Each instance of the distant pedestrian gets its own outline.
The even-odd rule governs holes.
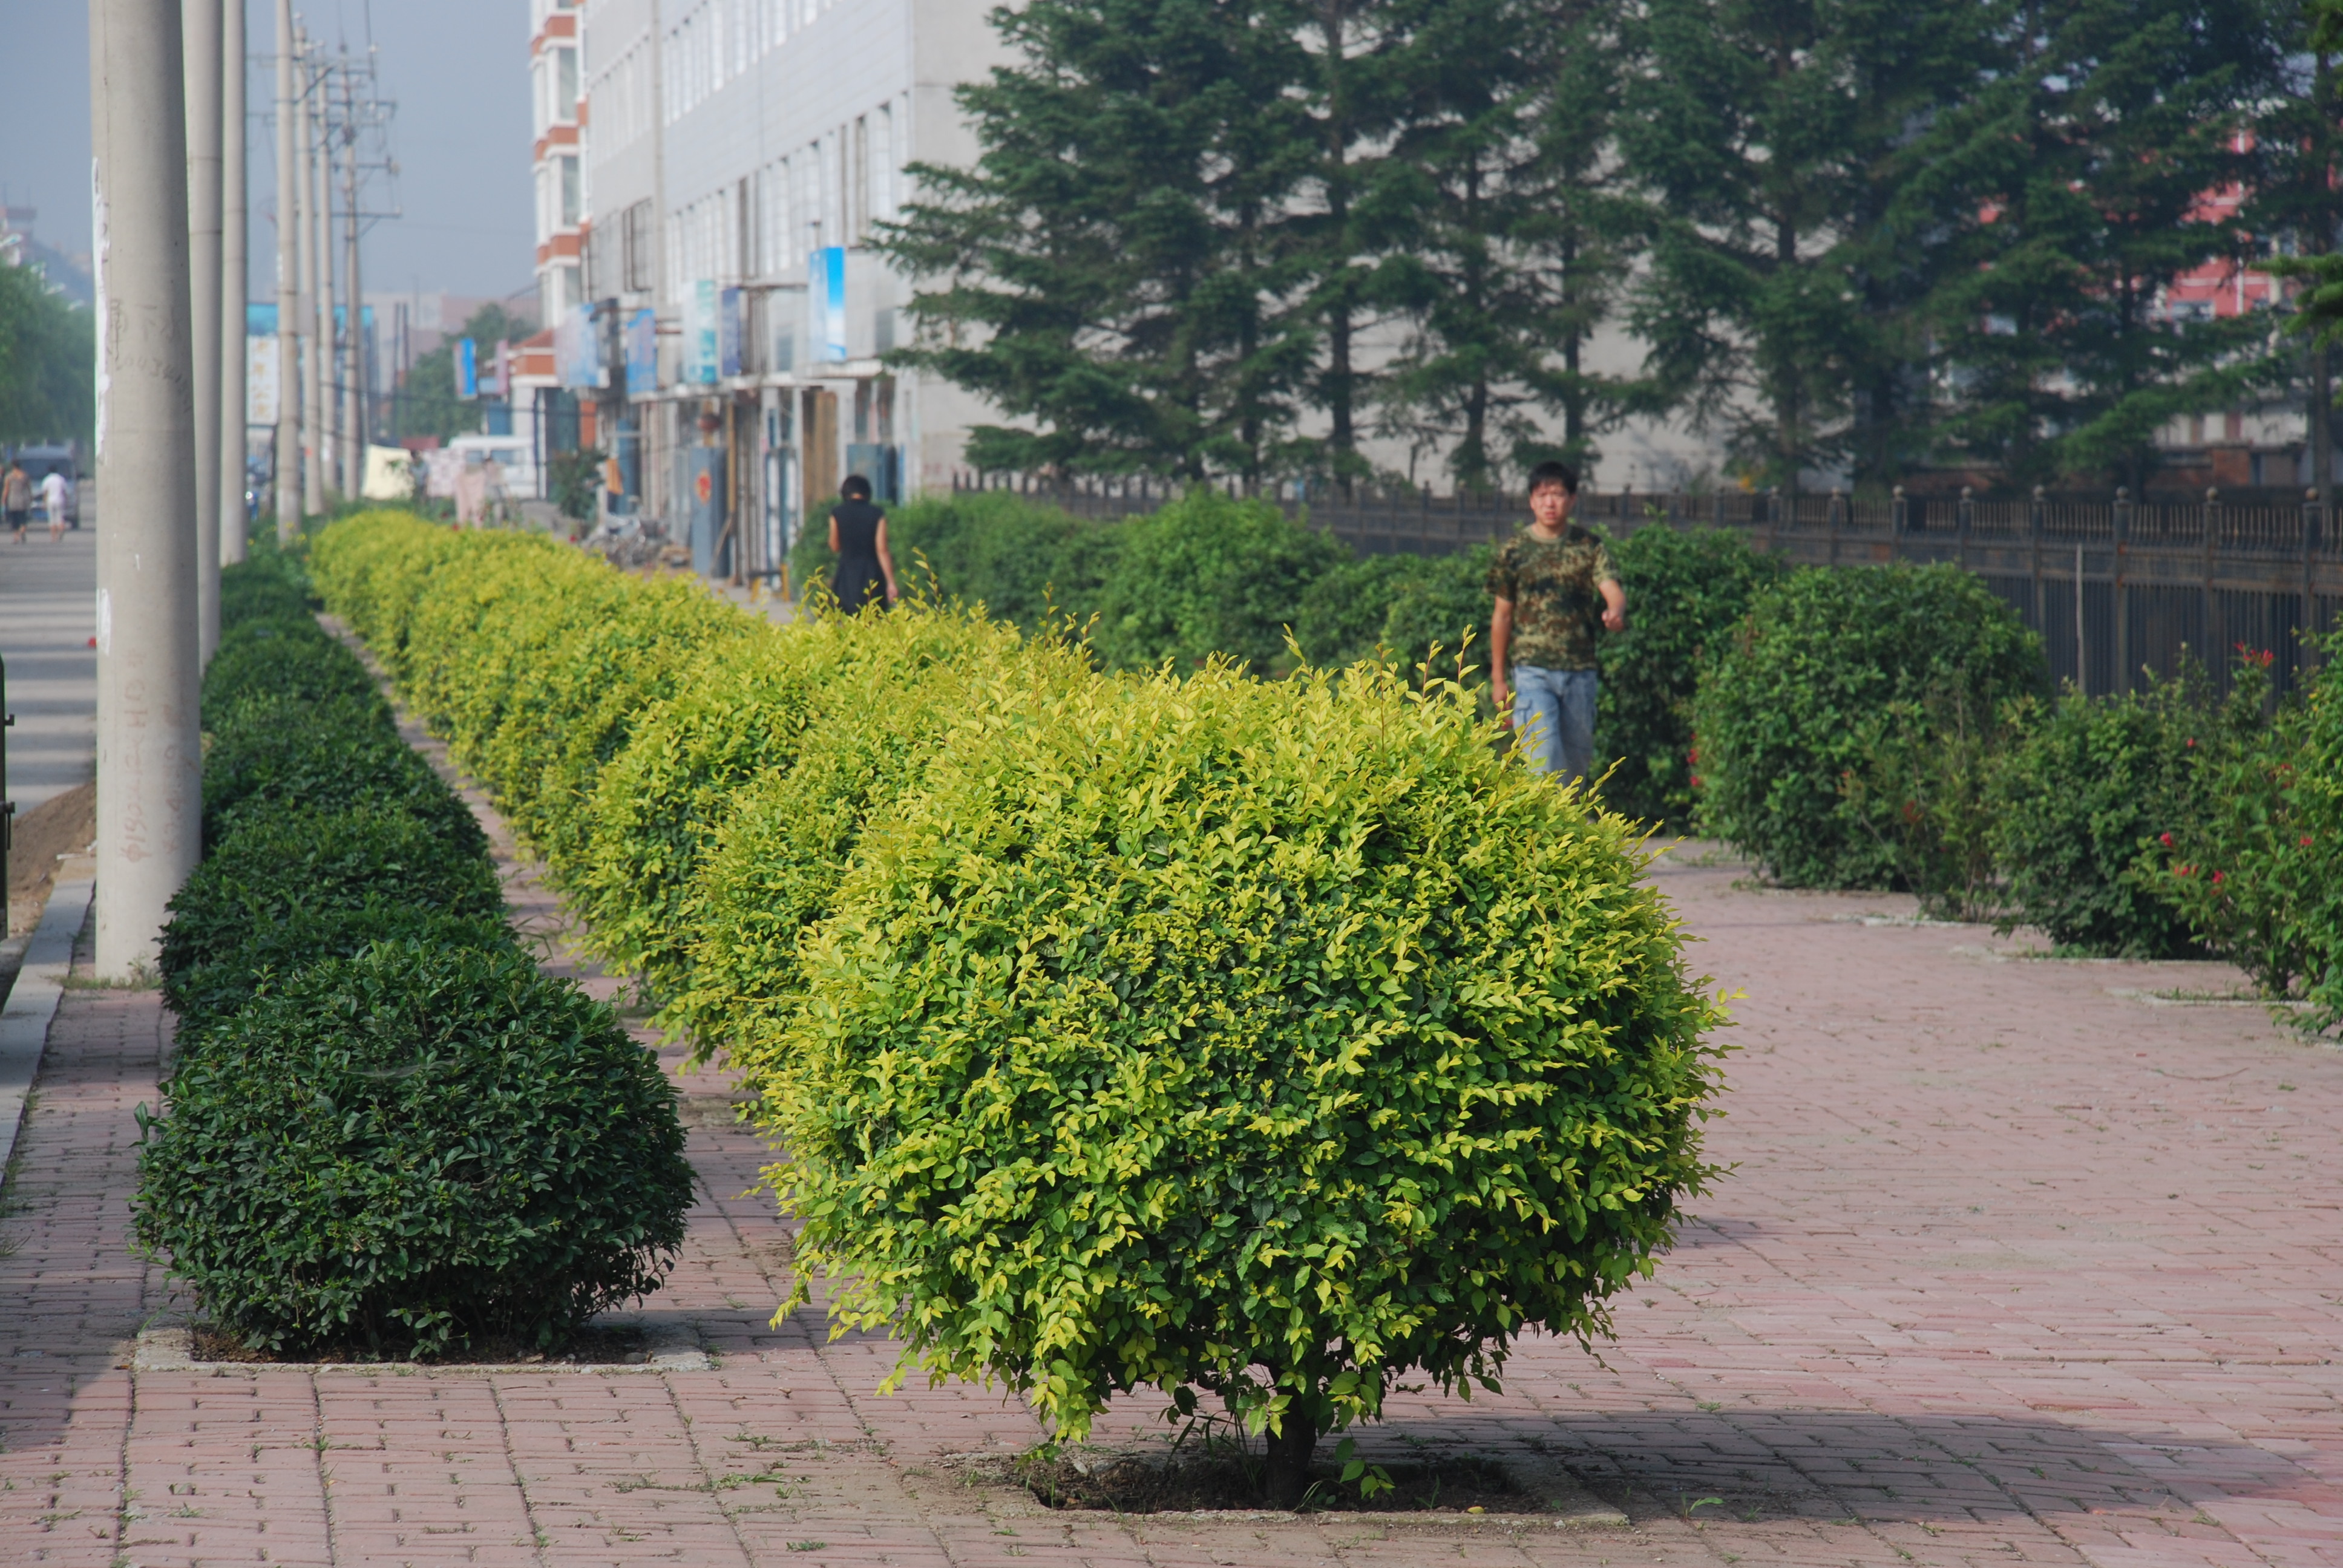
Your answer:
[[[68,483],[61,472],[52,469],[41,482],[40,492],[52,541],[61,541],[66,524]]]
[[[872,601],[883,586],[884,602],[890,607],[899,598],[898,583],[888,543],[887,520],[883,510],[872,503],[870,481],[860,475],[851,475],[840,486],[841,501],[830,516],[829,545],[839,558],[832,587],[840,608],[850,615]]]
[[[1578,475],[1564,463],[1540,463],[1529,475],[1532,525],[1500,548],[1487,582],[1494,601],[1491,623],[1492,696],[1534,771],[1578,781],[1594,769],[1598,637],[1624,628],[1625,596],[1604,542],[1568,521],[1577,496]]]
[[[0,514],[5,514],[5,524],[19,545],[24,544],[33,500],[32,485],[21,464],[11,458],[4,476],[0,476]]]

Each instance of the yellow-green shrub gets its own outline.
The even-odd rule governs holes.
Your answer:
[[[651,994],[671,1000],[686,987],[693,937],[706,924],[707,902],[697,875],[740,793],[762,778],[787,784],[805,750],[824,751],[874,724],[894,732],[941,731],[950,718],[932,709],[966,672],[1030,657],[1014,629],[959,610],[909,604],[890,616],[825,618],[783,637],[760,638],[704,663],[694,680],[633,722],[628,744],[598,775],[580,851],[562,869],[562,887],[590,928],[592,950],[615,968],[641,976]]]
[[[368,538],[321,541],[327,601],[397,642],[397,678],[490,784],[536,819],[606,954],[674,986],[665,1020],[729,1050],[791,1160],[769,1176],[803,1226],[800,1259],[840,1282],[839,1319],[902,1334],[908,1367],[1005,1378],[1061,1431],[1078,1434],[1112,1392],[1153,1384],[1188,1409],[1202,1389],[1272,1435],[1272,1493],[1297,1491],[1317,1434],[1376,1413],[1393,1381],[1419,1368],[1444,1385],[1493,1384],[1519,1332],[1605,1333],[1607,1297],[1649,1269],[1704,1177],[1698,1122],[1718,1085],[1706,1032],[1721,1015],[1683,967],[1681,933],[1647,882],[1634,828],[1496,755],[1464,692],[1369,668],[1263,684],[1215,662],[1196,678],[1098,676],[1077,650],[932,608],[773,629],[675,587],[628,579],[548,546],[472,538],[434,542],[362,518]]]
[[[1719,1012],[1683,966],[1676,923],[1646,881],[1635,829],[1493,754],[1461,691],[1417,696],[1381,671],[1265,685],[1217,668],[1194,679],[1096,680],[971,715],[861,842],[826,920],[800,945],[805,1000],[783,1029],[736,1048],[787,1161],[769,1174],[800,1231],[801,1295],[816,1272],[833,1279],[837,1320],[902,1336],[906,1362],[941,1375],[1001,1375],[1061,1432],[1079,1436],[1111,1393],[1154,1384],[1189,1409],[1199,1389],[1221,1395],[1271,1442],[1272,1495],[1297,1491],[1316,1434],[1377,1413],[1393,1382],[1417,1368],[1445,1386],[1494,1383],[1516,1334],[1606,1332],[1605,1298],[1650,1268],[1673,1234],[1676,1201],[1703,1181],[1697,1121],[1717,1084],[1705,1033]]]
[[[960,658],[930,664],[922,679],[905,679],[902,661],[866,665],[841,678],[826,710],[801,733],[793,764],[748,782],[709,846],[681,919],[689,945],[686,976],[661,1020],[692,1038],[703,1052],[721,1049],[753,1062],[799,1001],[799,939],[834,910],[838,890],[867,828],[883,829],[898,813],[902,794],[918,786],[957,728],[1101,682],[1079,649],[1053,639],[1021,644],[994,628],[954,616],[971,645]],[[894,634],[865,618],[853,624],[857,638],[873,640]]]

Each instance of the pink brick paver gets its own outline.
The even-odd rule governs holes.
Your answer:
[[[694,1325],[716,1371],[130,1370],[131,1338],[170,1302],[166,1279],[126,1250],[137,1102],[153,1103],[168,1025],[153,992],[68,992],[0,1219],[0,1564],[719,1564],[1848,1563],[2342,1564],[2343,1053],[2276,1028],[2256,1008],[2162,1006],[2110,993],[2227,988],[2235,977],[2216,968],[2009,960],[1982,930],[1861,922],[1909,912],[1904,900],[1745,890],[1738,869],[1671,858],[1655,873],[1703,942],[1695,961],[1739,991],[1726,1115],[1709,1134],[1724,1176],[1655,1279],[1626,1298],[1600,1359],[1546,1338],[1521,1345],[1502,1397],[1403,1396],[1366,1446],[1396,1456],[1426,1443],[1556,1457],[1634,1518],[1634,1528],[1588,1533],[1412,1530],[1336,1515],[1268,1523],[1015,1513],[956,1462],[1027,1446],[1040,1432],[1017,1402],[961,1383],[876,1396],[892,1347],[860,1337],[826,1344],[817,1312],[766,1325],[788,1269],[785,1229],[749,1188],[766,1151],[730,1123],[722,1078],[681,1076],[702,1191],[685,1258],[645,1315]],[[1151,1430],[1161,1399],[1118,1405],[1108,1435]],[[515,870],[515,905],[549,926],[549,900]]]

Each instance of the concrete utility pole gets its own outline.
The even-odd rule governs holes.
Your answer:
[[[169,901],[198,859],[200,819],[195,493],[186,145],[180,0],[90,0],[94,250],[99,324],[96,432],[97,492],[97,789],[96,963],[100,978],[124,980],[154,962]]]
[[[223,566],[244,561],[246,552],[246,467],[248,231],[246,0],[223,0],[221,333],[217,506],[218,562]]]
[[[332,73],[320,45],[316,54],[310,92],[309,216],[314,232],[317,357],[313,385],[315,439],[322,510],[344,487],[337,471],[336,376],[338,361],[336,273],[332,240],[331,124],[328,110]]]
[[[303,475],[303,505],[307,515],[322,514],[326,508],[326,465],[328,456],[325,406],[325,380],[333,346],[326,274],[331,258],[319,241],[317,113],[319,86],[306,36],[300,42],[301,101],[297,107],[299,198],[300,250],[304,314],[302,327],[310,343],[305,360],[304,402],[305,462]]]
[[[192,343],[196,600],[199,657],[207,663],[219,637],[219,581],[222,310],[222,90],[223,28],[222,0],[185,0],[182,5]]]
[[[275,463],[276,518],[278,544],[288,545],[298,536],[302,518],[301,490],[302,441],[299,367],[300,271],[298,262],[299,215],[295,50],[297,45],[290,0],[277,0],[277,55],[275,137],[277,168],[277,319],[279,372]]]
[[[367,442],[364,422],[365,354],[360,275],[360,218],[358,198],[357,146],[358,132],[354,80],[346,51],[342,62],[343,176],[345,215],[345,344],[341,445],[345,493],[353,498],[363,496]]]

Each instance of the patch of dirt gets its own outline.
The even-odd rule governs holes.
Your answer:
[[[35,918],[54,880],[60,857],[89,852],[95,840],[96,785],[92,780],[55,797],[15,820],[8,859],[7,897],[10,931],[21,930]]]
[[[1027,1454],[1011,1463],[1011,1476],[1047,1507],[1069,1510],[1097,1510],[1132,1513],[1199,1511],[1249,1511],[1267,1508],[1261,1462],[1253,1457],[1216,1451],[1194,1457],[1179,1456],[1167,1463],[1151,1457],[1132,1456],[1079,1463],[1071,1458]],[[1302,1506],[1302,1512],[1377,1513],[1462,1514],[1477,1509],[1489,1514],[1518,1512],[1530,1505],[1500,1463],[1466,1454],[1381,1465],[1393,1486],[1363,1499],[1357,1485],[1342,1483],[1340,1467],[1328,1462],[1312,1464],[1313,1483]]]
[[[640,1364],[649,1359],[643,1331],[638,1327],[588,1325],[548,1352],[510,1339],[479,1338],[463,1351],[422,1361],[389,1356],[364,1344],[332,1345],[297,1353],[256,1350],[209,1324],[196,1324],[190,1329],[189,1352],[196,1361],[266,1364],[300,1364],[378,1362],[388,1364],[454,1365],[536,1363],[588,1365]]]

